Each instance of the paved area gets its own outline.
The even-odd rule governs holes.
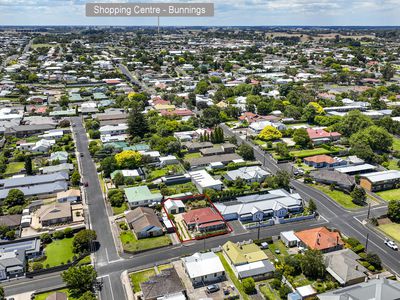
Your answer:
[[[234,221],[229,221],[228,223],[233,230],[233,233],[236,234],[242,234],[248,232],[243,226],[240,221],[236,220]]]
[[[6,300],[12,299],[17,300],[31,300],[31,295],[34,293],[32,292],[29,292],[25,293],[14,295],[11,296],[6,298]]]

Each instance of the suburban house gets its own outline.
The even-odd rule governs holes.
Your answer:
[[[56,203],[41,206],[35,213],[35,215],[38,219],[42,226],[50,226],[55,224],[66,223],[72,222],[72,213],[71,204],[68,202],[64,203],[60,203],[56,202]]]
[[[80,190],[76,189],[68,189],[70,190],[59,192],[57,194],[57,201],[61,203],[64,202],[80,202],[81,200],[81,195]]]
[[[6,226],[10,229],[16,229],[20,227],[21,223],[22,215],[20,214],[15,214],[13,215],[6,215],[0,216],[0,226]]]
[[[249,167],[244,167],[234,170],[229,171],[224,175],[225,179],[230,180],[228,181],[233,181],[237,179],[243,179],[246,183],[259,182],[263,182],[270,174],[269,172],[265,171],[262,167],[258,166],[251,166]]]
[[[313,144],[316,145],[321,144],[328,143],[339,140],[341,136],[341,134],[337,132],[328,132],[322,129],[318,129],[306,128],[307,132]]]
[[[16,277],[24,274],[25,270],[26,262],[25,251],[17,249],[18,250],[8,252],[4,252],[0,253],[0,280],[4,280],[10,278]]]
[[[121,124],[113,125],[106,125],[99,128],[99,131],[101,135],[108,135],[112,136],[126,134],[128,127],[128,125],[124,123],[119,123]]]
[[[0,200],[4,199],[7,197],[9,190],[14,189],[18,189],[22,191],[24,195],[28,197],[33,196],[44,197],[56,194],[57,192],[64,191],[68,189],[68,184],[69,174],[65,172],[57,172],[57,173],[41,175],[29,176],[23,177],[9,178],[0,180]]]
[[[226,224],[222,216],[215,209],[210,207],[205,208],[193,209],[187,212],[182,215],[184,221],[189,230],[196,230],[202,232],[208,232],[222,230],[226,230]]]
[[[201,193],[203,193],[205,189],[209,189],[222,190],[223,184],[220,180],[217,180],[212,177],[206,170],[198,170],[200,171],[195,171],[189,172],[189,174],[193,183]]]
[[[55,152],[52,152],[50,155],[50,159],[48,159],[52,162],[57,161],[60,163],[67,163],[68,159],[68,152],[64,151],[59,151]]]
[[[126,220],[130,227],[134,232],[138,239],[151,237],[163,235],[164,233],[162,225],[158,217],[151,208],[145,207],[139,207],[131,211],[125,213]]]
[[[398,300],[400,293],[400,282],[395,280],[391,280],[384,278],[378,279],[372,279],[365,282],[350,286],[326,292],[318,295],[318,299],[323,300],[363,299],[378,300]]]
[[[205,285],[225,280],[225,270],[218,256],[213,252],[201,253],[198,252],[190,256],[181,259],[186,272],[186,273],[192,282],[193,286]]]
[[[364,163],[361,164],[344,166],[335,168],[335,171],[339,172],[343,174],[352,175],[367,173],[370,173],[376,171],[377,167],[373,165]]]
[[[164,202],[164,207],[168,214],[177,214],[184,213],[185,211],[185,205],[183,202],[183,201],[176,199],[169,199]]]
[[[306,165],[316,168],[334,167],[342,165],[346,165],[348,163],[344,160],[339,158],[332,158],[332,157],[328,155],[323,154],[321,155],[317,155],[309,157],[304,158],[303,160]]]
[[[208,166],[213,163],[221,163],[225,165],[236,160],[238,160],[242,159],[238,154],[234,153],[228,153],[230,154],[215,155],[203,157],[187,159],[186,161],[190,164],[191,169],[199,168],[203,168]]]
[[[335,187],[336,188],[350,193],[352,191],[355,184],[355,179],[352,177],[346,174],[339,172],[335,170],[321,169],[317,170],[315,170],[310,172],[310,177],[316,182],[328,185],[334,185]]]
[[[137,168],[139,169],[127,170],[117,170],[111,173],[110,175],[111,179],[115,179],[114,178],[119,172],[125,178],[130,178],[134,179],[139,178],[144,179],[144,173],[141,168]]]
[[[66,163],[55,165],[43,167],[38,170],[43,174],[50,174],[60,172],[66,172],[68,173],[74,169],[74,168],[73,164]]]
[[[228,143],[224,143],[218,147],[212,147],[200,149],[199,153],[200,152],[203,156],[208,156],[224,154],[229,153],[234,153],[236,148],[237,148],[236,145]]]
[[[344,249],[324,254],[324,262],[326,267],[326,271],[337,281],[343,286],[346,286],[364,282],[367,276],[366,273],[369,271],[357,261],[361,257],[349,249]]]
[[[344,243],[341,238],[340,233],[336,231],[331,231],[325,227],[319,227],[317,228],[309,229],[301,231],[295,232],[295,234],[300,241],[299,245],[309,249],[318,250],[325,253],[343,249]]]
[[[131,209],[140,206],[147,206],[154,203],[160,203],[163,197],[160,193],[152,193],[147,186],[138,186],[136,187],[125,188],[124,190],[125,196]]]
[[[160,273],[150,277],[146,282],[140,283],[140,287],[142,292],[142,300],[161,300],[166,299],[183,300],[187,299],[186,296],[186,290],[175,268],[171,268],[160,271]],[[168,296],[171,298],[163,298]]]
[[[281,241],[285,244],[286,247],[296,247],[300,241],[295,234],[293,230],[289,231],[284,231],[280,233],[280,237]]]
[[[186,142],[182,143],[182,148],[188,150],[188,152],[198,152],[202,149],[213,148],[213,144],[210,142]]]
[[[303,205],[302,200],[299,194],[291,194],[281,188],[277,190],[272,190],[267,194],[257,194],[239,197],[237,197],[235,201],[231,201],[220,203],[215,203],[215,206],[226,220],[239,220],[243,222],[255,222],[270,219],[275,217],[280,218],[284,218],[290,213],[298,213],[303,211]]]
[[[8,128],[6,128],[5,132],[5,136],[11,136],[22,137],[34,135],[43,133],[49,130],[55,129],[56,127],[55,125],[47,124],[39,124],[35,125],[21,125],[15,126]]]
[[[265,252],[260,249],[257,245],[253,243],[249,244],[243,244],[235,243],[228,241],[222,247],[224,256],[227,260],[231,267],[234,272],[239,279],[243,279],[249,277],[253,277],[254,280],[262,280],[268,278],[272,276],[275,269],[272,263],[268,261],[268,258]]]
[[[390,189],[396,188],[400,181],[400,171],[394,170],[389,170],[385,171],[375,172],[361,175],[360,180],[360,185],[367,190],[372,192]]]

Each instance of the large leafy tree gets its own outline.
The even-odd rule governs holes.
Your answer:
[[[312,147],[312,143],[307,131],[305,128],[301,128],[296,130],[295,131],[293,134],[293,141],[297,143],[296,144],[303,148],[308,148]]]
[[[351,136],[349,141],[350,141],[351,148],[361,143],[370,146],[373,151],[379,151],[388,152],[393,144],[393,137],[385,128],[373,125],[373,126],[368,127],[359,131]]]
[[[21,190],[17,189],[13,189],[9,190],[8,194],[4,201],[5,204],[9,207],[20,205],[24,204],[25,199],[24,194]]]
[[[391,221],[398,223],[400,223],[400,200],[393,200],[389,202],[388,206],[388,210],[387,214]]]
[[[66,284],[68,288],[73,295],[80,296],[84,294],[89,291],[93,290],[94,283],[96,282],[97,274],[93,266],[89,265],[84,265],[82,266],[77,266],[71,267],[67,270],[62,273],[61,276],[63,280]]]
[[[304,275],[310,278],[314,279],[323,278],[325,274],[325,267],[323,257],[320,251],[316,250],[307,250],[304,254],[301,260],[301,268]]]
[[[122,169],[126,168],[131,169],[138,167],[142,160],[142,156],[139,152],[131,150],[125,150],[115,155],[115,159],[118,166],[118,167]]]
[[[366,194],[365,190],[361,187],[355,186],[353,190],[350,195],[352,198],[352,202],[358,205],[365,205],[366,201]]]
[[[282,137],[282,133],[276,128],[270,125],[267,125],[260,133],[258,136],[258,138],[265,141],[269,141],[276,140]]]
[[[254,160],[254,152],[252,147],[251,146],[244,143],[238,147],[238,154],[244,158],[242,159],[249,160]]]
[[[372,125],[373,125],[372,119],[367,116],[366,116],[359,111],[357,110],[353,110],[355,111],[350,111],[338,124],[333,126],[335,130],[339,131],[346,136],[349,137],[353,134]]]
[[[81,253],[85,252],[90,251],[92,243],[97,237],[95,230],[85,229],[80,231],[74,236],[73,241],[73,248],[75,253]]]

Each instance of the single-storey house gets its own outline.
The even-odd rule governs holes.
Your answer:
[[[324,254],[324,263],[326,267],[326,271],[337,281],[343,286],[346,286],[364,282],[367,276],[368,269],[361,265],[358,261],[361,257],[349,249],[344,249]]]
[[[232,268],[236,275],[239,279],[243,279],[251,276],[254,280],[261,280],[272,277],[275,269],[272,263],[268,261],[268,258],[265,252],[263,251],[255,244],[234,243],[228,240],[222,247],[224,256]]]
[[[225,270],[218,256],[213,252],[199,253],[199,252],[189,256],[181,259],[186,272],[186,273],[192,282],[193,286],[204,285],[221,281],[225,279]]]
[[[25,271],[26,264],[25,251],[18,249],[13,251],[0,253],[0,280],[4,280],[8,278],[12,278],[18,276],[23,275]]]
[[[15,229],[19,228],[21,224],[21,220],[22,216],[21,214],[16,214],[12,215],[6,215],[0,216],[0,226],[6,226],[10,229]]]
[[[187,161],[192,169],[199,168],[203,168],[208,166],[213,163],[217,163],[215,162],[221,163],[225,165],[236,160],[242,159],[241,158],[238,154],[234,153],[229,154],[215,155],[203,157],[187,159],[184,161]]]
[[[234,170],[228,171],[224,176],[224,178],[230,181],[233,181],[237,179],[242,179],[246,181],[247,183],[258,182],[262,182],[271,174],[262,168],[263,167],[257,166],[251,166],[249,167],[244,167]]]
[[[57,193],[57,201],[61,203],[64,202],[80,202],[81,200],[81,195],[80,190],[76,189],[69,189],[69,190]]]
[[[204,207],[206,208],[193,209],[187,212],[182,215],[184,221],[189,230],[196,230],[202,232],[206,232],[222,230],[226,229],[226,224],[222,216],[214,208],[208,207]]]
[[[328,155],[323,154],[321,155],[317,155],[304,158],[303,160],[306,165],[316,168],[334,167],[342,165],[346,165],[348,163],[344,160],[339,158],[334,158]]]
[[[50,226],[55,224],[66,223],[72,222],[72,211],[70,202],[61,203],[55,202],[57,203],[41,206],[35,213],[35,214],[42,226]]]
[[[152,209],[147,207],[139,207],[131,211],[125,213],[125,217],[130,227],[134,232],[138,239],[159,236],[164,234],[163,228],[161,223],[158,217]]]
[[[318,129],[306,128],[307,132],[313,144],[316,145],[321,144],[328,143],[339,140],[341,136],[341,134],[337,132],[328,132],[322,129]]]
[[[204,190],[209,189],[222,190],[223,184],[220,180],[217,180],[212,177],[206,170],[198,170],[200,171],[195,171],[189,172],[189,174],[193,183],[202,194]]]
[[[140,206],[147,206],[154,203],[160,203],[163,198],[163,196],[159,193],[152,193],[147,186],[136,186],[138,187],[134,187],[126,188],[124,190],[125,196],[131,209]]]
[[[346,174],[341,173],[335,170],[324,169],[320,169],[318,170],[312,171],[310,172],[310,176],[314,181],[328,185],[335,185],[336,188],[342,190],[346,192],[350,192],[352,191],[355,184],[355,182],[354,178]]]
[[[375,172],[361,175],[360,180],[360,185],[367,190],[372,192],[391,189],[396,188],[400,181],[400,171],[396,170],[389,170],[385,171]]]
[[[341,237],[339,232],[330,230],[325,227],[317,227],[319,228],[314,228],[301,231],[295,232],[295,234],[300,241],[299,245],[309,249],[318,250],[324,253],[326,253],[342,249],[344,245],[344,243]]]
[[[55,152],[52,152],[50,155],[50,159],[48,159],[52,162],[57,161],[60,163],[67,163],[68,159],[68,152],[64,151],[59,151]]]

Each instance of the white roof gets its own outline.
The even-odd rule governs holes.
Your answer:
[[[219,258],[215,253],[211,252],[204,253],[196,253],[189,257],[181,258],[185,265],[186,270],[190,278],[195,278],[211,274],[222,272],[225,270]]]
[[[222,185],[222,182],[219,180],[215,180],[207,171],[203,170],[198,170],[200,171],[189,172],[189,174],[194,182],[198,184],[199,186],[204,187],[214,186],[218,185]]]
[[[164,206],[168,209],[175,207],[183,207],[183,208],[185,207],[184,203],[180,200],[177,200],[169,199],[164,202]]]
[[[389,170],[387,171],[375,172],[364,174],[361,176],[367,178],[369,181],[374,182],[378,182],[388,180],[400,179],[400,171],[394,170]]]
[[[370,164],[362,164],[360,165],[356,165],[341,167],[335,168],[335,170],[341,173],[345,173],[356,172],[367,170],[375,170],[376,168],[376,167]]]
[[[285,237],[286,240],[291,241],[300,241],[294,233],[294,231],[292,230],[290,231],[285,231],[280,233],[281,236]]]
[[[304,286],[296,288],[296,290],[299,294],[301,297],[305,297],[315,295],[316,293],[315,289],[310,285],[305,285],[307,286]]]

